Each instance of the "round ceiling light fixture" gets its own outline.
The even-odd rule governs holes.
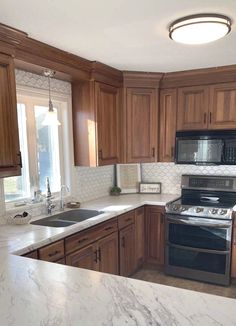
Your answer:
[[[212,42],[221,38],[228,34],[231,30],[231,26],[232,22],[229,18],[223,15],[215,14],[197,14],[184,17],[175,21],[170,25],[169,30],[169,37],[173,40],[180,43],[189,44],[203,44],[207,43]]]

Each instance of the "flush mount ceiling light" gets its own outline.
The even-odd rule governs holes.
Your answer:
[[[214,14],[198,14],[184,17],[175,21],[170,25],[169,30],[169,37],[173,40],[180,43],[189,44],[203,44],[215,41],[223,37],[229,33],[231,29],[231,20],[227,17],[222,15]]]
[[[49,109],[42,123],[45,126],[61,125],[57,118],[57,112],[54,110],[53,105],[51,98],[51,82],[50,84],[51,78],[53,78],[56,72],[49,69],[45,69],[43,73],[45,77],[49,78],[48,79],[49,95]]]

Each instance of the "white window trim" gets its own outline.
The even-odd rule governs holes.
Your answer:
[[[59,146],[60,150],[60,156],[63,159],[61,163],[61,177],[61,184],[66,184],[71,191],[73,179],[72,173],[74,158],[73,152],[72,111],[72,104],[71,95],[58,92],[54,91],[51,91],[51,95],[54,106],[59,108],[58,113],[58,120],[62,122],[61,127],[60,125],[61,131],[59,134],[59,141],[62,146]],[[38,88],[20,85],[16,85],[17,95],[17,102],[20,103],[22,99],[28,97],[27,101],[29,102],[31,97],[35,97],[42,100],[42,105],[45,105],[45,98],[48,98],[48,90],[40,89]],[[15,204],[24,201],[24,199],[20,199],[15,201],[9,202],[5,202],[6,210],[7,211],[15,208]],[[27,203],[24,207],[28,207],[39,206],[35,204],[31,204]],[[53,194],[54,198],[59,198],[59,192]],[[62,147],[63,149],[63,154],[61,152]],[[39,102],[36,103],[39,104]]]

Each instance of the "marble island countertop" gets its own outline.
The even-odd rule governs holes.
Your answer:
[[[0,230],[0,326],[89,326],[112,325],[116,326],[131,325],[145,326],[150,325],[177,326],[200,325],[207,326],[216,325],[227,326],[236,325],[236,300],[187,290],[146,282],[131,279],[118,276],[31,259],[10,254],[14,252],[21,253],[26,252],[55,240],[106,220],[112,217],[145,204],[162,205],[178,196],[172,195],[130,195],[118,197],[105,197],[82,205],[83,208],[98,209],[105,211],[98,219],[90,222],[86,221],[66,228],[54,228],[32,225],[21,226],[1,225]]]

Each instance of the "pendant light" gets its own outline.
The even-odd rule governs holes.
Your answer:
[[[61,125],[57,118],[57,114],[53,107],[53,104],[51,98],[51,86],[50,81],[51,83],[51,78],[54,77],[55,73],[56,72],[49,69],[45,69],[43,73],[45,77],[49,78],[48,79],[49,93],[49,109],[46,115],[44,121],[43,119],[42,125],[46,126],[50,126],[57,125],[57,126]]]
[[[197,14],[184,17],[177,20],[172,23],[169,28],[169,37],[173,40],[180,43],[189,44],[203,44],[212,42],[221,38],[228,34],[231,30],[231,26],[232,22],[229,18],[223,15],[215,14]]]

